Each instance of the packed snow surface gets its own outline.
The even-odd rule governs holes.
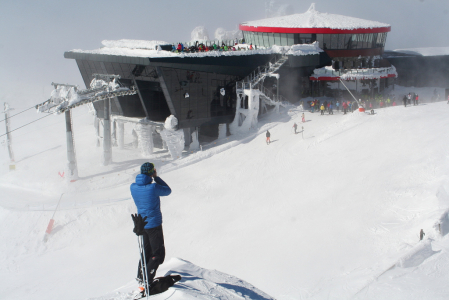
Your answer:
[[[102,43],[105,47],[112,48],[118,48],[139,49],[156,50],[156,46],[159,45],[166,45],[169,43],[162,41],[158,41],[136,40],[122,39],[120,40],[103,40]]]
[[[10,172],[7,147],[0,147],[0,237],[0,299],[30,300],[63,299],[125,299],[134,287],[138,257],[138,246],[130,214],[137,212],[128,189],[145,160],[154,162],[159,174],[172,188],[172,194],[161,201],[167,261],[158,269],[157,276],[174,273],[183,275],[182,281],[154,299],[339,299],[446,299],[449,292],[449,235],[440,236],[438,224],[446,229],[449,204],[449,158],[447,148],[449,122],[447,102],[425,103],[434,92],[444,95],[444,89],[395,87],[397,97],[409,92],[420,93],[420,106],[377,108],[374,115],[356,112],[345,115],[337,111],[332,115],[305,112],[306,123],[301,123],[301,107],[260,116],[258,126],[245,133],[202,144],[202,151],[184,152],[182,159],[172,160],[167,150],[156,148],[152,157],[143,158],[132,146],[132,123],[125,126],[125,149],[113,148],[113,164],[101,166],[102,147],[97,148],[92,116],[84,105],[72,111],[76,150],[80,180],[69,184],[62,176],[66,163],[65,128],[64,117],[55,115],[13,133],[13,146],[16,157],[16,170]],[[46,244],[41,240],[62,192],[61,206],[54,216],[55,226]],[[29,111],[10,119],[13,129],[36,118],[35,112]],[[29,105],[10,103],[18,113]],[[265,142],[265,130],[271,131],[271,145]],[[292,125],[298,123],[299,134],[294,135]],[[418,241],[421,228],[425,232],[424,241]]]
[[[245,26],[260,27],[269,27],[292,28],[319,28],[342,29],[350,30],[362,28],[379,28],[388,27],[391,25],[375,21],[371,21],[352,17],[326,13],[322,13],[314,9],[316,8],[312,5],[307,12],[300,14],[296,14],[285,16],[252,21],[245,22],[241,24]]]
[[[423,48],[418,48],[398,49],[392,51],[408,54],[424,56],[440,56],[449,55],[449,47],[427,47]]]

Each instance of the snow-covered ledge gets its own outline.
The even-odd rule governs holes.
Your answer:
[[[382,68],[353,69],[344,69],[336,70],[331,67],[333,66],[326,66],[326,67],[315,69],[313,73],[310,77],[311,80],[340,80],[338,79],[347,80],[354,80],[371,79],[390,78],[394,78],[399,76],[394,66]]]

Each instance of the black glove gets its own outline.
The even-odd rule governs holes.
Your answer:
[[[142,216],[139,214],[131,214],[134,223],[134,227],[133,232],[138,236],[143,235],[144,233],[144,229],[145,225],[149,222],[144,221],[148,218],[146,217],[145,216],[142,220]]]

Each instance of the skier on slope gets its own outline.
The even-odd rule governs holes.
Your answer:
[[[407,97],[405,94],[403,99],[404,107],[408,106],[407,105]]]
[[[162,226],[162,216],[160,208],[160,196],[166,196],[170,195],[171,191],[170,187],[158,176],[154,164],[147,162],[141,166],[141,174],[136,175],[136,182],[131,184],[130,190],[138,212],[143,218],[147,217],[146,221],[149,222],[144,226],[145,231],[143,235],[143,246],[145,255],[147,282],[149,286],[152,283],[159,265],[163,263],[165,258],[165,250]],[[141,267],[142,261],[139,261],[137,280],[143,285],[143,276]]]
[[[266,139],[267,145],[271,143],[270,138],[271,135],[269,131],[267,129],[266,135]]]
[[[302,113],[302,122],[305,123],[305,115],[306,114]],[[448,103],[449,101],[449,96],[448,98]]]
[[[297,134],[297,126],[296,121],[293,126],[295,134]]]
[[[320,108],[321,114],[322,115],[324,115],[325,108],[324,104],[321,104]]]

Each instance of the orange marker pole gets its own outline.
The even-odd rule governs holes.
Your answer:
[[[61,201],[63,194],[64,193],[62,193],[59,200],[54,212],[51,219],[50,220],[46,230],[45,233],[43,241],[46,242],[48,239],[48,237],[51,233],[54,225],[54,217],[57,210]]]

